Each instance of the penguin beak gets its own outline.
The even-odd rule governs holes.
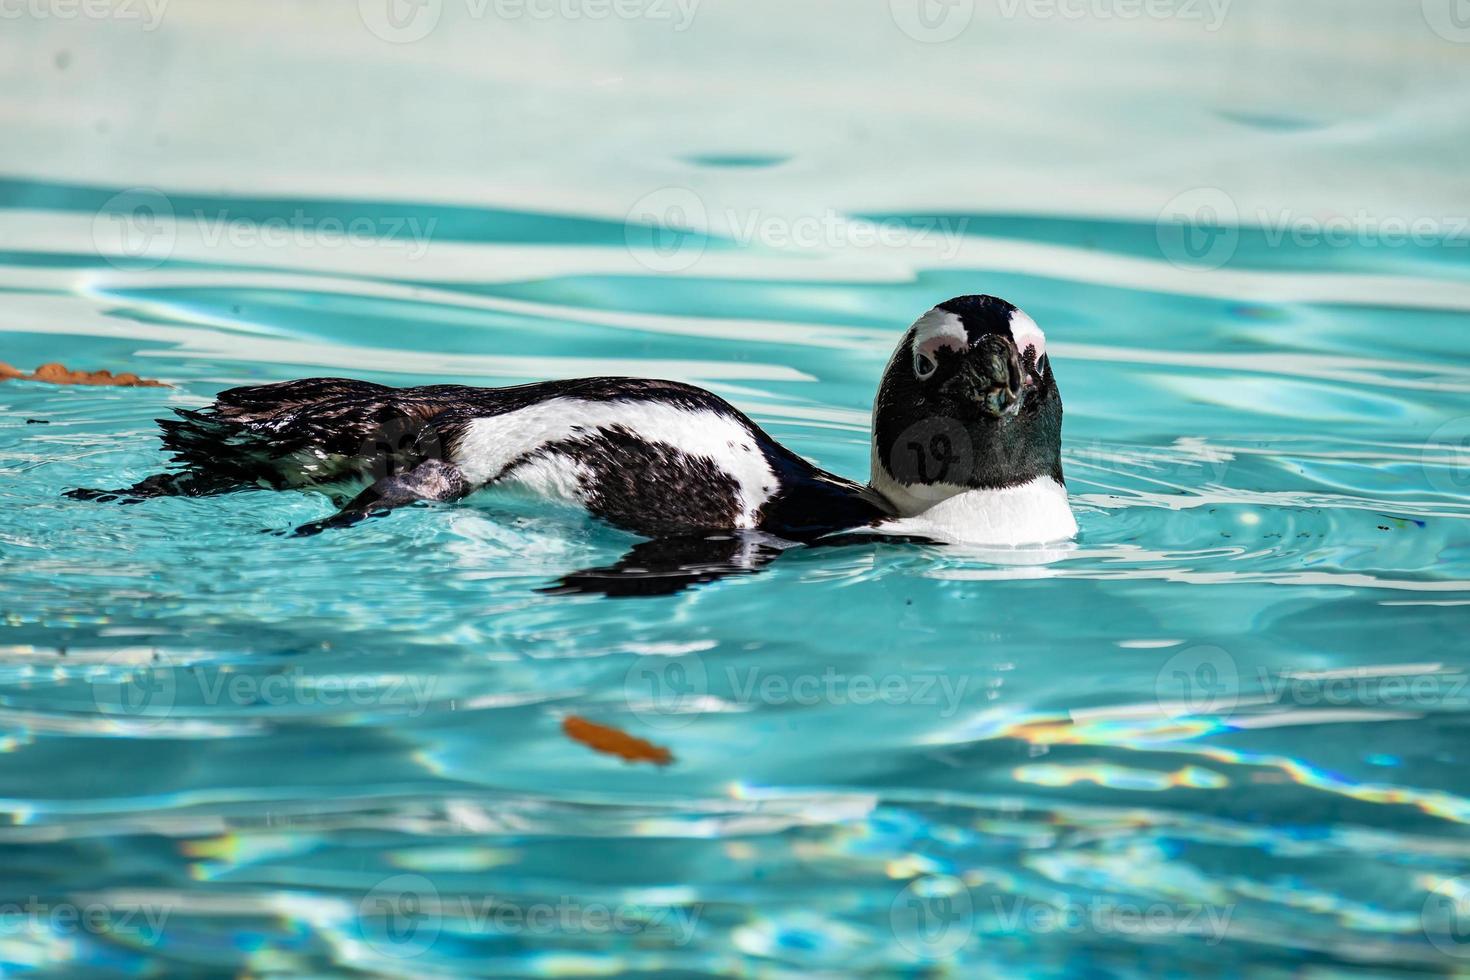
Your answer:
[[[997,419],[1016,415],[1020,410],[1023,398],[1024,373],[1018,352],[1011,340],[991,334],[970,350],[961,369],[945,386],[955,396],[977,404],[984,414]]]

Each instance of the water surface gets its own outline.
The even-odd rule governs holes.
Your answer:
[[[56,976],[234,971],[504,976],[624,970],[672,975],[933,970],[962,974],[1150,976],[1185,971],[1453,971],[1470,959],[1454,913],[1470,881],[1464,637],[1470,580],[1464,296],[1470,279],[1452,241],[1394,253],[1264,247],[1250,230],[1219,274],[1248,282],[1307,268],[1337,277],[1347,298],[1371,275],[1421,282],[1424,289],[1359,299],[1254,301],[1158,286],[1178,271],[1156,226],[997,214],[974,218],[962,243],[1079,250],[1149,263],[1132,281],[1006,270],[956,259],[897,283],[828,280],[795,257],[710,234],[690,269],[476,279],[338,270],[223,257],[189,214],[221,207],[261,223],[294,215],[439,220],[444,242],[479,249],[600,248],[652,264],[695,239],[672,227],[515,210],[340,199],[168,197],[178,228],[166,252],[15,249],[1,263],[4,360],[26,368],[48,360],[163,378],[166,390],[0,384],[0,779],[7,894],[48,906],[101,907],[105,929],[28,913],[0,929],[4,965]],[[538,593],[562,573],[612,561],[635,539],[556,510],[483,504],[407,510],[341,533],[300,540],[263,534],[330,514],[326,499],[288,492],[100,507],[61,499],[68,486],[126,484],[160,467],[153,419],[231,386],[330,372],[393,384],[502,384],[599,372],[665,376],[707,385],[822,467],[865,477],[870,396],[901,328],[937,300],[977,290],[1009,297],[1044,325],[1066,405],[1065,467],[1082,534],[1050,563],[893,545],[789,553],[766,572],[667,598],[626,601]],[[118,188],[9,180],[0,202],[43,228],[107,220]],[[672,766],[629,765],[566,739],[559,722],[574,713],[669,748]],[[705,273],[727,255],[766,272]]]

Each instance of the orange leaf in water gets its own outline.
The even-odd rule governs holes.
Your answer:
[[[570,738],[598,752],[617,756],[628,762],[648,762],[661,766],[670,764],[673,760],[671,752],[667,749],[631,735],[619,729],[595,723],[575,715],[564,718],[561,729]]]
[[[31,380],[62,385],[108,386],[137,387],[168,387],[164,383],[154,380],[144,379],[133,373],[123,373],[115,376],[106,370],[91,372],[70,370],[60,363],[50,363],[40,366],[33,374],[27,375],[0,361],[0,380],[12,379]]]

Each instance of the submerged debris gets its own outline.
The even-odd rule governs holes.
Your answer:
[[[628,762],[648,762],[661,766],[667,765],[674,761],[672,754],[668,749],[636,737],[616,728],[595,723],[572,714],[562,721],[562,730],[571,739],[587,746],[595,751],[616,756]]]

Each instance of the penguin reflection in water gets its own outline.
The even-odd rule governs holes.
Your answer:
[[[489,389],[443,384],[401,389],[348,379],[318,378],[226,390],[212,405],[159,423],[177,469],[116,491],[73,490],[71,498],[133,502],[156,496],[207,496],[254,488],[315,490],[332,496],[341,506],[336,515],[295,529],[300,536],[348,526],[407,504],[456,501],[484,489],[506,488],[583,508],[603,521],[646,538],[614,565],[568,575],[554,590],[621,595],[666,594],[729,575],[757,571],[789,546],[828,546],[879,537],[1004,547],[1055,542],[1075,535],[1060,464],[1062,405],[1042,331],[1028,315],[995,296],[972,295],[950,300],[926,312],[904,333],[883,375],[873,409],[871,480],[866,486],[823,471],[780,444],[724,399],[699,387],[669,381],[600,377]]]

